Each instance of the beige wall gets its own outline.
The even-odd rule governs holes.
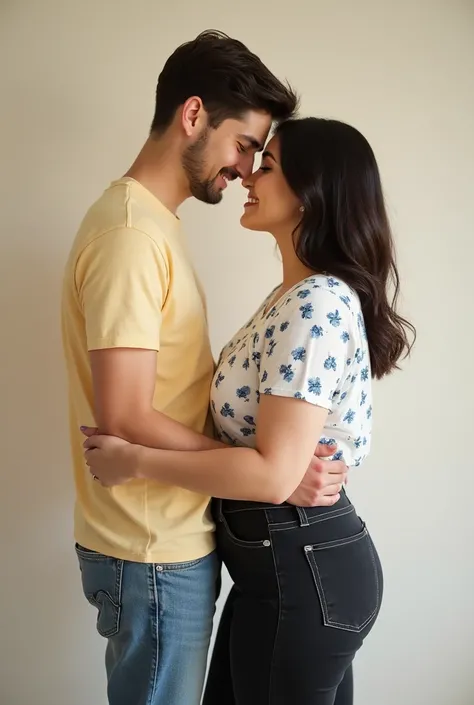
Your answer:
[[[474,326],[471,263],[473,255],[472,196],[474,160],[474,16],[472,0],[362,0],[358,2],[294,0],[277,12],[274,0],[242,2],[131,0],[0,0],[0,154],[1,158],[0,263],[2,342],[0,349],[2,482],[0,504],[1,572],[0,589],[0,705],[104,705],[103,643],[94,632],[94,614],[82,598],[71,538],[72,491],[68,453],[64,379],[58,327],[58,293],[63,262],[79,221],[88,205],[110,181],[125,170],[144,139],[152,113],[154,84],[165,57],[180,43],[207,27],[217,27],[246,41],[278,74],[288,76],[303,94],[303,112],[339,117],[359,127],[371,142],[378,157],[398,243],[405,309],[418,326],[419,338],[415,354],[404,370],[376,387],[375,448],[368,464],[352,475],[350,489],[379,546],[387,574],[385,604],[380,620],[357,661],[357,705],[467,705],[474,701],[472,657],[473,603],[473,523],[470,496],[474,466],[472,453],[473,413],[472,343]],[[217,209],[191,202],[182,209],[196,261],[208,293],[213,342],[216,351],[278,279],[279,266],[269,237],[242,231],[237,223],[244,192],[235,184]]]

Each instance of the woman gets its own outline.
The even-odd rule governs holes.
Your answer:
[[[95,436],[86,441],[86,457],[92,473],[106,486],[140,478],[156,480],[223,498],[215,501],[218,549],[234,582],[221,619],[203,705],[349,705],[352,701],[352,660],[377,618],[381,603],[383,578],[379,559],[367,530],[344,491],[336,505],[303,510],[284,503],[303,478],[317,440],[335,443],[348,466],[360,466],[370,449],[372,414],[371,377],[380,378],[393,370],[402,354],[410,349],[407,332],[414,329],[396,313],[386,291],[391,279],[398,293],[398,278],[377,164],[369,144],[357,130],[337,121],[310,118],[281,123],[263,155],[262,167],[243,183],[249,194],[241,222],[245,228],[273,233],[282,255],[283,280],[221,353],[211,392],[211,403],[217,435],[232,448],[194,453],[145,449],[111,437]]]

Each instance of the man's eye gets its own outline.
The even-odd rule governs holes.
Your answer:
[[[245,146],[243,144],[239,143],[238,144],[238,149],[239,153],[245,153],[247,150]]]

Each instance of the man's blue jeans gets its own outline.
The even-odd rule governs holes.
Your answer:
[[[184,563],[162,564],[146,564],[119,560],[76,546],[86,598],[98,610],[97,627],[100,634],[107,639],[106,660],[108,683],[108,697],[110,705],[199,705],[204,682],[220,566],[215,552],[201,559]]]

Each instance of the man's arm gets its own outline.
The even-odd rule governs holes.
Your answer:
[[[83,313],[92,374],[94,413],[100,432],[116,434],[132,442],[168,449],[201,450],[219,448],[221,444],[194,431],[154,410],[152,403],[155,389],[157,362],[161,336],[162,310],[169,288],[169,268],[167,260],[157,243],[145,233],[128,227],[120,227],[100,235],[87,246],[80,255],[76,264],[75,279],[79,301]]]
[[[87,342],[91,362],[95,416],[100,432],[119,436],[133,443],[168,450],[206,451],[212,449],[226,449],[226,454],[232,450],[217,441],[195,432],[154,409],[152,403],[155,388],[157,356],[160,344],[161,312],[169,284],[169,276],[167,264],[155,242],[142,232],[127,228],[118,228],[99,237],[87,246],[78,261],[75,276],[79,300],[84,314]],[[337,490],[337,463],[331,464],[327,461],[318,461],[318,471],[307,474],[303,498],[299,492],[295,502],[321,504],[327,503]]]
[[[150,447],[173,450],[197,451],[224,448],[224,444],[198,433],[154,409],[152,403],[155,388],[157,357],[156,351],[139,349],[115,348],[91,351],[90,355],[93,385],[95,415],[99,433],[118,436],[130,442]]]
[[[127,444],[118,439],[105,436],[91,437],[85,442],[87,460],[92,472],[106,486],[121,484],[131,478],[150,479],[198,492],[223,498],[263,501],[279,504],[285,501],[302,481],[314,451],[314,437],[320,436],[327,414],[327,410],[293,398],[266,396],[261,399],[255,449],[249,448],[230,448],[198,452],[178,452],[167,450],[158,450]]]
[[[99,433],[117,436],[135,444],[167,450],[178,450],[197,451],[230,448],[226,445],[196,432],[152,408],[152,402],[156,373],[156,351],[125,349],[112,349],[90,352],[94,394],[94,404]],[[346,478],[346,466],[340,461],[323,461],[324,456],[332,455],[337,448],[319,444],[302,481],[288,501],[299,506],[318,506],[334,504],[339,498],[339,491]]]

